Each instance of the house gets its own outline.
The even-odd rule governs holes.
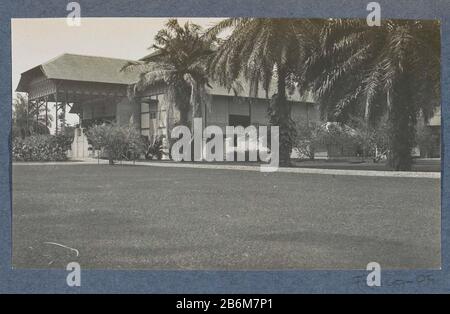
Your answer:
[[[64,118],[66,111],[79,115],[81,128],[87,128],[91,125],[109,121],[114,121],[120,124],[128,124],[131,118],[142,134],[151,140],[158,136],[167,139],[167,123],[174,125],[180,117],[176,109],[167,116],[169,109],[173,108],[167,99],[166,86],[162,83],[150,87],[138,96],[131,99],[127,96],[128,87],[139,80],[140,72],[120,71],[130,60],[71,54],[64,54],[22,73],[16,92],[28,93],[29,105],[48,109],[49,104],[56,104],[57,116],[61,113]],[[202,108],[203,118],[203,126],[216,125],[221,127],[230,126],[268,125],[267,110],[270,103],[263,89],[253,88],[243,82],[243,89],[239,95],[213,83],[209,92],[211,99],[209,108]],[[297,124],[308,125],[321,123],[318,105],[311,95],[301,95],[297,92],[287,97],[292,105],[292,118]],[[426,154],[423,148],[421,154],[425,157],[440,157],[440,114],[436,114],[426,126],[431,130],[433,144]],[[357,156],[355,148],[350,152],[341,146],[333,149],[325,149],[317,154],[326,158]],[[272,95],[273,90],[267,94]],[[151,57],[151,55],[140,60]],[[167,148],[167,141],[164,141]]]
[[[128,87],[139,80],[139,73],[135,72],[121,71],[124,65],[128,64],[129,60],[71,54],[64,54],[22,73],[16,92],[28,93],[29,101],[32,106],[44,106],[48,109],[49,103],[56,104],[57,114],[64,115],[67,110],[79,115],[81,128],[86,128],[93,124],[109,121],[115,121],[120,124],[129,123],[130,119],[139,127],[142,135],[151,138],[158,136],[167,137],[167,123],[175,123],[180,115],[176,110],[168,116],[167,115],[171,107],[166,92],[166,87],[163,82],[150,87],[138,96],[131,99],[127,96]],[[247,85],[243,83],[243,91],[238,95],[219,86],[214,85],[209,91],[210,97],[210,105],[206,108],[202,108],[204,126],[215,125],[222,127],[231,126],[268,125],[267,111],[270,100],[265,97],[266,92],[253,88],[251,94]],[[296,122],[309,124],[318,122],[320,118],[318,105],[310,99],[303,98],[297,93],[289,97],[292,107],[292,117]]]

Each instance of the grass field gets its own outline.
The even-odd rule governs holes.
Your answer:
[[[133,166],[84,165],[33,166],[13,165],[13,264],[15,268],[64,268],[69,261],[78,261],[83,268],[122,269],[193,269],[206,270],[323,269],[363,269],[371,260],[380,263],[383,269],[414,268],[440,268],[440,179],[364,177],[285,173],[265,173],[242,171]],[[79,250],[79,256],[73,251],[60,245]]]

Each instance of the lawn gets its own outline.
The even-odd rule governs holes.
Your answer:
[[[335,169],[350,170],[366,170],[370,171],[374,170],[379,171],[393,171],[387,166],[385,161],[381,161],[377,163],[372,162],[368,160],[364,162],[360,161],[332,160],[317,160],[310,161],[312,160],[295,161],[294,164],[296,167],[307,168]],[[411,171],[414,172],[441,172],[440,165],[441,161],[438,159],[430,160],[432,159],[414,159]]]
[[[17,268],[64,268],[69,261],[78,261],[83,268],[122,269],[195,269],[203,270],[292,269],[363,269],[371,260],[380,263],[383,269],[414,268],[440,268],[440,179],[341,176],[286,173],[264,173],[243,171],[135,166],[81,165],[36,166],[13,165],[13,266]],[[78,258],[75,252],[56,244],[64,245],[79,251]]]

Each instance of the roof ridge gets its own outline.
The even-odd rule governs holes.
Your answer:
[[[138,74],[134,73],[124,73],[119,70],[126,64],[134,61],[123,59],[98,56],[86,55],[71,53],[64,53],[40,65],[40,67],[46,77],[50,79],[73,80],[118,84],[128,84],[135,83],[138,79]]]
[[[44,62],[34,68],[38,67],[41,67],[54,61],[60,58],[66,54],[67,53],[63,53],[63,54],[58,55],[45,62]]]
[[[91,55],[75,53],[64,53],[56,57],[49,61],[47,62],[50,62],[56,59],[66,55],[75,56],[92,58],[109,59],[124,61],[139,61],[137,60],[127,59],[115,57],[110,57],[95,55]]]

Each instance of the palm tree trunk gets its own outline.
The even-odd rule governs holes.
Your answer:
[[[109,165],[114,165],[114,160],[112,150],[108,150],[108,157]]]
[[[189,107],[187,107],[179,110],[180,114],[180,117],[179,124],[183,126],[187,126],[188,125],[188,121]]]
[[[191,132],[192,136],[194,136],[194,120],[197,118],[202,118],[202,112],[200,102],[200,94],[198,82],[192,79],[191,82],[192,87],[191,96],[191,101],[190,99],[192,111]],[[191,143],[191,161],[194,162],[195,160],[195,144],[193,140]]]
[[[403,73],[393,88],[392,102],[390,106],[389,115],[390,132],[389,137],[390,154],[389,155],[389,164],[392,169],[398,171],[407,171],[411,170],[413,161],[411,155],[415,139],[415,130],[416,118],[415,111],[412,105],[410,82],[407,74]]]
[[[173,127],[173,116],[174,112],[173,109],[173,105],[170,101],[169,99],[166,99],[167,106],[166,111],[166,128],[167,142],[170,143],[171,138],[171,134]]]
[[[66,102],[63,102],[62,105],[62,120],[61,129],[61,133],[65,134],[66,118]]]
[[[192,96],[193,102],[192,101],[193,107],[193,118],[202,118],[202,110],[201,105],[199,100],[200,96],[199,94],[200,94],[198,83],[195,83],[193,86]]]
[[[292,149],[292,132],[293,132],[291,116],[291,107],[287,100],[286,93],[286,73],[282,66],[280,66],[278,71],[277,90],[277,94],[273,100],[273,107],[272,111],[273,113],[270,120],[273,126],[279,126],[280,142],[280,150],[279,154],[280,162],[280,166],[286,167],[291,165],[290,158],[291,153]]]

